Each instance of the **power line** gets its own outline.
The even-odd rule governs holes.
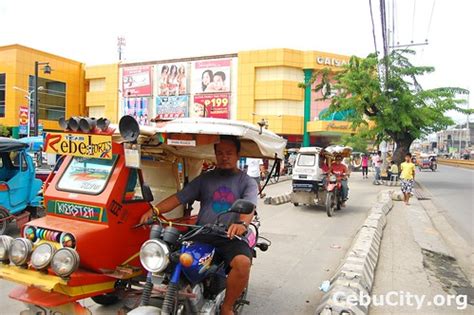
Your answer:
[[[433,16],[436,0],[433,0],[432,10],[431,11],[428,27],[427,29],[426,40],[428,40],[428,38],[431,26]]]
[[[413,14],[412,21],[412,34],[411,39],[413,43],[414,38],[414,34],[415,26],[414,22],[415,22],[416,5],[416,0],[414,0]]]
[[[373,15],[372,4],[371,0],[369,0],[370,13],[371,17],[372,25],[372,30],[374,43],[375,53],[378,54],[376,39],[375,31],[375,27]]]

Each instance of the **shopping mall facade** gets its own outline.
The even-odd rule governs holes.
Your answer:
[[[242,120],[254,123],[264,121],[269,129],[287,138],[290,147],[299,146],[304,142],[314,145],[323,145],[336,141],[344,133],[354,133],[348,122],[334,116],[321,120],[320,114],[329,106],[329,101],[317,101],[320,96],[313,91],[315,83],[305,89],[298,87],[298,83],[308,82],[314,72],[327,67],[335,73],[349,60],[348,56],[316,51],[303,51],[288,49],[275,49],[240,52],[233,54],[183,58],[179,59],[89,66],[79,62],[19,45],[0,46],[0,124],[13,127],[14,135],[25,134],[25,119],[21,117],[28,109],[28,98],[34,97],[34,79],[35,61],[48,64],[54,70],[49,74],[44,74],[39,68],[38,93],[39,120],[43,130],[58,130],[57,121],[59,117],[81,116],[106,117],[116,123],[124,114],[133,115],[142,125],[151,124],[154,119],[166,120],[181,117],[194,117],[201,116]]]

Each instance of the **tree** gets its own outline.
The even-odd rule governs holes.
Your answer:
[[[8,127],[1,125],[0,126],[0,136],[4,137],[8,137],[10,135],[10,131]]]
[[[467,90],[455,87],[443,87],[424,90],[419,83],[417,77],[434,71],[434,67],[423,67],[411,65],[408,56],[415,53],[409,50],[394,50],[386,58],[379,60],[376,55],[371,54],[364,58],[353,56],[343,70],[332,77],[329,69],[324,69],[314,73],[312,81],[321,80],[319,84],[315,87],[315,91],[322,91],[323,99],[331,99],[328,115],[335,112],[350,110],[349,119],[352,123],[353,128],[368,126],[368,121],[372,121],[376,124],[363,135],[371,139],[375,139],[377,143],[383,140],[392,140],[396,143],[397,147],[394,153],[394,160],[398,163],[402,162],[413,141],[426,135],[446,128],[454,123],[451,118],[444,115],[447,111],[454,110],[464,113],[473,112],[459,107],[465,101],[457,96],[461,94],[468,94]],[[384,71],[387,66],[388,72]]]

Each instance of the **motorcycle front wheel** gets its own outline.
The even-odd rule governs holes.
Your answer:
[[[335,196],[334,192],[328,192],[326,198],[326,202],[325,204],[326,210],[328,217],[332,217],[333,216],[336,204],[335,200]]]

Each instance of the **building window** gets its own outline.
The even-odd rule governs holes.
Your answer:
[[[62,117],[65,117],[66,101],[66,83],[47,79],[43,78],[38,78],[38,103],[39,119],[48,120],[57,120]],[[34,76],[30,76],[30,90],[34,90]]]
[[[5,117],[5,101],[6,79],[6,74],[4,73],[0,73],[0,117]]]

